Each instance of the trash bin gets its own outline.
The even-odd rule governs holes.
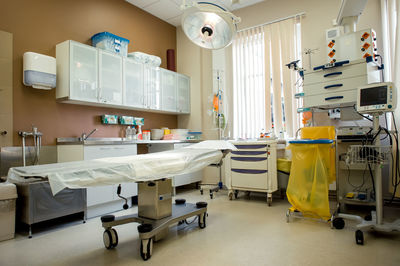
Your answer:
[[[282,190],[286,190],[290,173],[291,164],[291,160],[284,158],[278,158],[277,161],[277,166],[278,184],[280,189]]]
[[[292,161],[288,186],[286,191],[288,199],[292,206],[292,211],[300,211],[304,217],[320,218],[325,220],[329,220],[331,216],[330,212],[328,192],[329,192],[329,185],[332,181],[331,177],[335,170],[335,164],[331,164],[331,150],[334,149],[333,140],[303,140],[291,141],[288,148],[292,151]]]
[[[14,238],[15,232],[15,216],[17,192],[15,185],[10,183],[0,183],[0,241]]]

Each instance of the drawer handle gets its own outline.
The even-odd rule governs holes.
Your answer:
[[[265,154],[268,152],[264,151],[232,151],[232,154],[239,155],[260,155]]]
[[[344,73],[340,72],[334,72],[326,74],[323,76],[326,77],[338,75],[342,75]]]
[[[344,85],[342,84],[331,84],[333,85],[328,85],[323,88],[326,89],[338,87],[342,87]]]
[[[262,170],[248,169],[232,169],[230,170],[237,173],[252,174],[261,174],[269,172],[266,170]]]
[[[345,97],[343,96],[332,96],[334,97],[329,97],[325,98],[325,101],[333,100],[338,99],[342,99]]]
[[[238,161],[242,161],[255,162],[264,161],[268,159],[267,157],[231,157],[232,160]]]
[[[235,145],[236,148],[241,149],[258,149],[267,147],[267,145]]]

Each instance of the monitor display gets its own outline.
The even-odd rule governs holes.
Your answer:
[[[361,89],[360,102],[360,106],[365,106],[376,105],[387,104],[387,86],[379,86],[381,87],[377,87]]]

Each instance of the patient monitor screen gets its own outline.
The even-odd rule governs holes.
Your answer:
[[[361,89],[360,102],[360,106],[366,106],[375,105],[386,104],[387,102],[387,86],[379,86],[381,87],[377,87]]]

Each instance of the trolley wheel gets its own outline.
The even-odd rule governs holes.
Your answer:
[[[365,214],[364,220],[367,221],[372,221],[372,215],[371,214],[367,214],[366,216]]]
[[[231,192],[229,192],[228,196],[230,201],[231,200],[233,199],[233,193]]]
[[[118,244],[118,237],[117,233],[115,229],[111,228],[112,229],[106,229],[103,234],[103,241],[105,248],[110,249],[111,249],[117,246]]]
[[[148,244],[144,244],[144,242],[145,240],[141,240],[140,250],[140,254],[143,260],[146,261],[150,258],[152,254],[153,244],[153,239],[151,239],[153,238],[147,239],[147,243]]]
[[[356,244],[361,245],[365,244],[364,243],[364,236],[362,231],[361,230],[357,230],[355,233]]]
[[[203,195],[203,189],[200,189],[200,194]]]
[[[238,197],[238,193],[240,192],[236,190],[234,193],[235,199],[239,198]]]
[[[290,210],[287,210],[286,215],[286,222],[289,223],[290,221]]]
[[[343,229],[345,225],[345,223],[344,219],[340,218],[334,218],[332,222],[333,227],[340,230],[341,229]]]
[[[206,219],[207,213],[202,213],[204,214],[200,214],[198,217],[198,223],[200,228],[203,229],[206,227]]]
[[[210,192],[210,199],[213,199],[213,192]]]

